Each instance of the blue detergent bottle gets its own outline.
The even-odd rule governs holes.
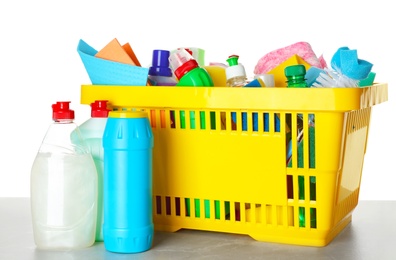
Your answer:
[[[104,243],[106,250],[118,253],[138,253],[151,249],[154,230],[152,211],[152,151],[154,139],[148,117],[146,112],[138,111],[111,111],[109,114],[103,137],[104,157],[104,223],[103,227]]]

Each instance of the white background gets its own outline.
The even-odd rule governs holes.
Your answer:
[[[230,54],[238,54],[250,78],[258,60],[268,52],[301,41],[310,43],[317,56],[323,55],[328,63],[337,49],[345,46],[358,51],[358,57],[374,64],[372,71],[377,73],[376,81],[389,83],[389,101],[373,107],[370,131],[361,184],[360,200],[396,200],[395,139],[395,76],[396,66],[395,15],[390,0],[366,1],[256,1],[216,1],[212,0],[188,1],[118,1],[84,1],[16,0],[0,2],[0,80],[0,109],[2,116],[0,127],[0,197],[28,197],[30,192],[30,169],[43,137],[51,120],[51,103],[62,100],[71,100],[78,125],[89,118],[90,106],[80,105],[80,85],[91,83],[76,50],[78,42],[81,38],[98,51],[116,37],[121,44],[129,42],[143,66],[150,67],[153,49],[174,49],[182,46],[199,47],[206,51],[205,63],[225,61]]]

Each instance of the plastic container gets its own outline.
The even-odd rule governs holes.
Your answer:
[[[69,108],[69,102],[58,102],[53,105],[53,122],[49,127],[40,147],[31,169],[31,204],[34,240],[38,248],[45,249],[74,249],[88,247],[94,243],[97,212],[97,175],[95,165],[91,155],[88,150],[74,121],[74,111]]]
[[[83,137],[94,160],[97,172],[98,178],[98,201],[97,206],[98,214],[97,212],[96,232],[95,241],[103,242],[103,228],[102,230],[103,222],[103,183],[104,161],[104,152],[102,144],[102,139],[107,120],[108,114],[110,110],[107,107],[108,100],[95,100],[91,105],[91,117],[80,125],[79,127],[82,137]]]
[[[247,83],[247,78],[244,66],[242,64],[238,64],[239,55],[231,55],[227,60],[227,61],[229,65],[226,69],[226,79],[227,79],[226,83],[228,87],[241,87],[245,86],[248,82]]]
[[[154,142],[153,136],[147,114],[146,112],[138,111],[124,111],[110,111],[103,137],[104,157],[104,224],[103,228],[104,234],[104,243],[106,250],[118,253],[137,253],[145,251],[151,248],[154,231],[152,207],[153,203],[152,188],[152,150]]]
[[[172,53],[169,58],[170,66],[176,77],[179,81],[176,86],[213,86],[213,82],[210,76],[207,71],[203,67],[199,67],[198,62],[193,58],[192,54],[185,49],[181,48]]]
[[[144,109],[154,115],[150,120],[156,144],[153,151],[153,182],[154,222],[156,230],[174,232],[182,228],[248,235],[259,241],[315,246],[325,246],[351,222],[353,210],[357,207],[372,107],[388,100],[388,84],[375,84],[369,87],[355,88],[231,88],[222,87],[175,88],[108,86],[83,85],[81,89],[81,104],[88,104],[97,99],[108,99],[116,107]],[[163,122],[160,116],[161,111],[166,114],[174,110],[178,116],[180,111],[193,111],[197,114],[214,112],[216,120],[215,128],[194,129],[190,127],[183,129],[177,123],[173,129],[167,116]],[[296,145],[292,145],[292,164],[288,167],[286,148],[288,134],[292,137],[292,144],[297,144],[298,117],[303,117],[302,126],[306,142],[299,153]],[[247,112],[247,129],[242,131],[241,112]],[[252,125],[252,113],[258,113],[258,129],[254,131]],[[231,112],[237,112],[236,129],[232,128]],[[314,133],[309,131],[309,117],[315,120]],[[205,200],[209,201],[209,212],[205,214]],[[220,216],[215,215],[216,205],[220,205]],[[304,225],[299,224],[302,211],[305,221]],[[223,114],[226,120],[224,127],[220,120]],[[230,204],[230,212],[226,214],[226,203]],[[188,200],[190,204],[189,215],[186,209]],[[194,214],[196,208],[200,209],[200,215]],[[311,219],[316,219],[315,225],[311,224]],[[198,125],[202,117],[196,117]],[[204,120],[210,121],[207,115]]]
[[[173,75],[171,68],[169,66],[169,61],[170,51],[164,50],[154,50],[153,53],[152,61],[152,65],[149,69],[148,79],[149,79],[151,84],[154,86],[174,86],[176,85],[178,81],[176,79]]]

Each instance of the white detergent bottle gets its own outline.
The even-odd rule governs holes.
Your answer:
[[[91,104],[91,117],[80,125],[79,130],[86,143],[95,163],[96,168],[98,176],[98,188],[97,219],[95,240],[98,242],[103,242],[103,220],[104,216],[103,205],[103,191],[104,157],[104,150],[102,144],[102,139],[108,116],[109,111],[111,111],[107,108],[108,100],[97,100]]]
[[[53,110],[53,122],[48,129],[31,168],[31,208],[34,240],[37,247],[41,249],[56,250],[68,250],[89,247],[94,243],[96,226],[97,210],[97,175],[94,161],[85,144],[74,120],[74,111],[69,108],[69,101],[64,102],[58,102],[52,106]]]

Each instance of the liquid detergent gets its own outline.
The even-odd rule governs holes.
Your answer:
[[[103,241],[103,228],[102,230],[103,222],[103,183],[104,161],[104,152],[102,144],[102,139],[107,120],[108,114],[110,110],[107,107],[108,100],[97,100],[91,104],[91,117],[80,125],[79,129],[80,129],[81,134],[85,141],[92,156],[95,163],[96,168],[98,177],[98,199],[97,208],[98,210],[96,228],[96,232],[95,241]]]
[[[83,140],[78,127],[74,122],[74,111],[69,108],[69,102],[58,102],[53,105],[53,122],[49,127],[37,154],[31,169],[31,205],[34,241],[39,249],[74,249],[88,247],[94,243],[97,217],[97,174],[94,162]]]

